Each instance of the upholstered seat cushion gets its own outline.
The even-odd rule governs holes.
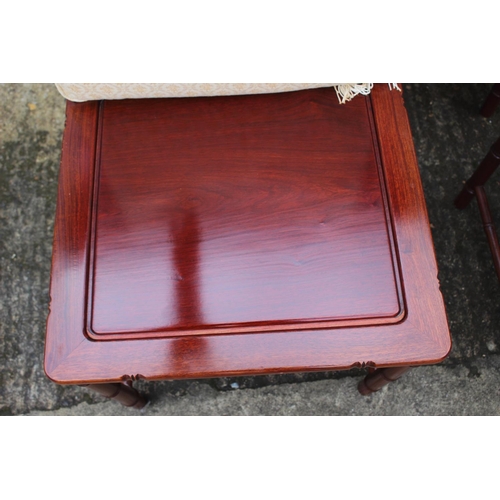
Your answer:
[[[106,99],[154,98],[212,96],[251,94],[272,93],[302,90],[323,87],[335,87],[340,102],[346,102],[358,94],[368,94],[373,85],[368,83],[358,84],[316,83],[57,83],[56,85],[62,95],[69,100],[77,102]]]

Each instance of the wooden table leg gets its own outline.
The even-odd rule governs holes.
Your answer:
[[[498,279],[500,280],[500,246],[496,230],[491,213],[483,185],[475,188],[475,192],[483,225],[488,241]]]
[[[500,137],[493,145],[487,155],[471,177],[465,184],[462,190],[455,200],[455,204],[457,208],[462,209],[467,206],[475,195],[475,188],[479,186],[483,186],[500,165]]]
[[[369,395],[380,390],[383,387],[389,383],[397,380],[405,373],[411,369],[411,367],[397,367],[393,368],[383,368],[374,370],[374,371],[366,376],[358,385],[359,392],[363,395]]]
[[[495,84],[483,105],[480,112],[482,116],[487,117],[491,117],[500,103],[500,84]]]
[[[134,388],[133,388],[131,383],[126,383],[91,384],[82,386],[94,391],[110,399],[114,399],[124,406],[139,409],[143,408],[149,401],[144,397]]]

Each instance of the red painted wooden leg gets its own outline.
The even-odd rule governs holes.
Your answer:
[[[481,109],[480,114],[485,117],[491,117],[500,103],[500,84],[495,84],[492,90],[488,96]]]
[[[369,395],[376,392],[389,383],[397,380],[405,373],[411,369],[411,367],[396,367],[394,368],[383,368],[374,370],[374,371],[366,376],[358,385],[359,392],[363,395]]]
[[[139,409],[143,408],[147,404],[148,400],[139,393],[131,384],[125,383],[111,383],[107,384],[92,384],[83,386],[100,394],[108,398],[116,400],[124,406]]]
[[[462,209],[467,206],[474,196],[474,189],[479,186],[483,186],[495,171],[500,164],[500,137],[494,144],[484,159],[471,177],[465,184],[462,190],[455,200],[455,204],[457,208]]]

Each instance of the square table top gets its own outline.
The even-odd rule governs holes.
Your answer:
[[[359,97],[341,106],[331,88],[265,95],[177,99],[153,99],[68,103],[56,221],[45,365],[48,376],[61,383],[98,383],[132,378],[163,379],[347,368],[354,366],[405,366],[438,362],[448,354],[450,341],[423,194],[402,96],[380,86],[368,97]]]

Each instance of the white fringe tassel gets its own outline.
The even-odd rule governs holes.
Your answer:
[[[373,87],[374,83],[359,83],[355,84],[342,84],[334,86],[340,103],[344,104],[359,94],[368,95]],[[395,90],[401,91],[397,83],[389,83],[389,89],[392,90],[397,89]]]
[[[373,83],[364,83],[360,84],[344,84],[335,86],[336,93],[340,103],[344,104],[349,101],[354,97],[359,94],[368,95],[373,87]]]

